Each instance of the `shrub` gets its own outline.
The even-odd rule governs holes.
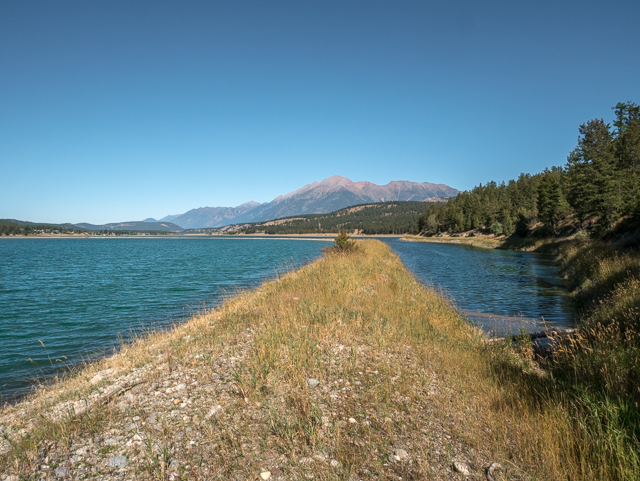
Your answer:
[[[504,219],[502,225],[503,229],[503,233],[507,236],[511,236],[515,232],[516,228],[513,221],[511,217],[507,215]]]
[[[502,224],[498,222],[494,222],[490,227],[490,232],[496,235],[501,235],[503,232],[503,228]]]
[[[340,233],[334,240],[334,245],[331,247],[325,247],[322,252],[329,253],[348,253],[354,251],[356,248],[356,241],[350,238],[348,234],[344,233]]]

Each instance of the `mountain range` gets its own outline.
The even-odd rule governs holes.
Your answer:
[[[353,182],[347,178],[336,175],[319,182],[314,182],[287,194],[279,196],[267,203],[248,202],[235,207],[203,207],[191,210],[183,214],[165,216],[159,221],[149,218],[143,222],[170,222],[185,229],[221,227],[225,225],[266,221],[295,215],[327,213],[358,204],[392,201],[415,201],[436,200],[456,196],[460,191],[444,184],[422,183],[403,181],[392,181],[385,185],[379,185],[365,181]]]
[[[169,222],[161,222],[150,219],[143,221],[136,221],[112,223],[101,225],[96,225],[88,223],[83,223],[75,224],[75,226],[90,231],[101,231],[105,230],[110,231],[146,231],[169,232],[178,232],[184,230],[179,226]]]

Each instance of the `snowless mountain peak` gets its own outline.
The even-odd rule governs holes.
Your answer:
[[[168,216],[161,221],[170,221],[184,228],[220,227],[226,225],[271,220],[289,216],[330,212],[354,205],[387,201],[420,201],[428,199],[455,196],[459,191],[444,184],[422,183],[406,181],[392,181],[385,185],[379,185],[366,181],[354,182],[345,177],[335,175],[319,182],[315,181],[289,193],[277,197],[270,202],[262,204],[253,201],[234,207],[198,208],[178,216]]]

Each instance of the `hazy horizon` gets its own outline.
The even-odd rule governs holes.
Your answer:
[[[620,1],[612,5],[591,1],[518,3],[498,1],[446,3],[366,1],[303,3],[289,1],[228,3],[216,2],[32,2],[0,3],[0,175],[4,181],[0,196],[0,217],[40,222],[90,222],[95,224],[162,217],[204,206],[235,206],[251,200],[261,203],[333,175],[383,184],[393,180],[442,183],[463,191],[490,180],[503,181],[563,163],[576,144],[579,124],[593,118],[613,119],[612,106],[621,101],[640,101],[640,64],[634,60],[640,40],[638,2]]]

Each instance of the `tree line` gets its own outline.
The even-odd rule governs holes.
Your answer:
[[[565,165],[551,167],[536,175],[523,174],[507,183],[490,182],[459,194],[443,205],[432,205],[418,218],[418,231],[430,235],[444,232],[457,233],[474,229],[480,229],[496,234],[527,236],[534,230],[549,235],[558,235],[564,230],[583,228],[595,235],[604,236],[611,232],[622,219],[637,220],[640,216],[640,107],[634,102],[625,102],[613,107],[615,118],[612,125],[601,119],[593,119],[579,126],[578,144],[568,157]]]
[[[0,236],[19,235],[27,236],[42,233],[62,233],[81,232],[84,230],[67,225],[42,224],[38,224],[2,219],[0,219]]]
[[[5,219],[0,219],[0,236],[7,236],[18,235],[25,236],[43,234],[62,234],[81,233],[93,235],[115,235],[119,236],[136,235],[170,235],[174,233],[163,231],[147,231],[125,230],[101,230],[91,231],[69,224],[37,224],[28,222]]]
[[[235,232],[247,234],[259,233],[285,235],[298,234],[345,233],[357,233],[366,235],[418,233],[417,226],[417,221],[420,215],[424,210],[425,203],[416,201],[394,201],[348,207],[331,213],[306,215],[253,224],[239,229]]]

